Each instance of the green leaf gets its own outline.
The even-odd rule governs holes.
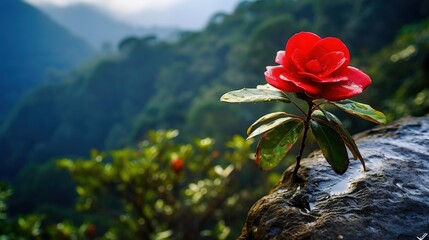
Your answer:
[[[254,130],[247,138],[248,139],[252,138],[268,131],[286,122],[294,120],[294,118],[289,117],[285,117],[283,118],[279,118],[274,120],[274,121],[264,124],[263,124]]]
[[[290,101],[287,95],[280,91],[265,89],[248,89],[244,88],[244,89],[232,91],[224,94],[220,100],[224,102],[237,103],[258,102],[280,101],[289,103]]]
[[[273,168],[277,166],[300,136],[303,132],[304,126],[303,122],[298,120],[293,119],[279,126],[264,134],[258,144],[256,152],[256,163],[259,168],[265,171],[271,170]]]
[[[381,112],[374,109],[369,105],[350,100],[341,100],[343,101],[332,102],[328,102],[336,106],[342,110],[348,113],[359,117],[372,122],[385,125],[387,122],[385,115]]]
[[[352,136],[351,135],[340,120],[333,114],[324,110],[325,109],[319,108],[323,111],[318,111],[318,110],[313,112],[312,117],[320,119],[329,122],[330,126],[335,129],[340,136],[347,147],[353,155],[354,159],[359,159],[365,171],[366,169],[365,163],[361,154]]]
[[[275,113],[270,113],[265,115],[261,117],[257,120],[251,125],[250,125],[247,130],[247,134],[248,136],[251,132],[254,126],[260,123],[269,119],[277,117],[281,115],[286,115],[286,113],[284,112],[273,112]]]
[[[349,164],[349,160],[346,148],[342,139],[336,131],[332,128],[322,122],[317,118],[310,120],[310,126],[314,136],[325,158],[331,166],[334,171],[339,174],[343,174],[347,169]]]
[[[247,131],[247,135],[250,135],[254,126],[265,121],[282,115],[290,117],[297,119],[302,119],[298,117],[298,116],[284,112],[273,112],[275,113],[270,113],[265,115],[261,117],[257,120],[251,125],[248,127]]]
[[[268,90],[279,91],[281,91],[268,84],[264,84],[262,85],[257,85],[256,89],[263,89]]]

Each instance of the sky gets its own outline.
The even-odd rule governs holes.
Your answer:
[[[218,12],[225,12],[229,13],[233,11],[236,6],[241,0],[24,0],[35,6],[48,4],[62,7],[66,7],[72,4],[85,3],[96,7],[108,13],[113,17],[127,23],[138,26],[151,26],[178,27],[184,29],[195,30],[203,28],[206,24],[210,16]]]

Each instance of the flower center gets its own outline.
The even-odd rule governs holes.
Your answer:
[[[322,70],[322,68],[319,62],[320,61],[313,59],[315,60],[312,60],[308,61],[305,65],[306,70],[310,72],[310,73],[317,74],[321,72]]]

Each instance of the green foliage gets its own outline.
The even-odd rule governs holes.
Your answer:
[[[281,101],[286,102],[290,102],[287,95],[283,93],[280,91],[265,89],[247,89],[245,88],[243,89],[229,92],[225,94],[221,97],[221,101],[226,102],[236,103],[257,102]]]
[[[407,26],[402,29],[394,42],[368,60],[368,72],[373,76],[375,89],[369,89],[369,98],[373,101],[373,105],[385,108],[389,119],[396,119],[402,116],[409,115],[420,116],[429,113],[429,83],[429,40],[429,21],[425,21],[421,23]],[[384,98],[379,98],[381,90]]]
[[[96,230],[94,225],[86,223],[79,226],[75,226],[68,221],[49,225],[44,224],[44,216],[32,214],[20,217],[15,220],[8,220],[5,225],[2,226],[0,234],[0,239],[20,239],[43,240],[47,239],[66,240],[74,239],[85,240],[95,239],[96,235]]]
[[[340,101],[334,102],[331,103],[336,106],[342,110],[348,113],[359,117],[377,124],[386,124],[387,122],[385,115],[381,112],[374,109],[370,106],[369,105],[357,102],[348,99]]]
[[[308,109],[307,114],[294,99],[288,96],[286,92],[282,92],[278,90],[271,90],[269,86],[264,85],[254,89],[246,89],[231,91],[225,94],[221,97],[220,101],[236,103],[249,102],[257,103],[260,102],[267,102],[279,100],[287,103],[291,103],[300,110],[304,116],[299,116],[284,112],[275,112],[267,114],[261,117],[248,127],[247,131],[248,139],[264,134],[258,143],[256,151],[256,164],[263,170],[267,171],[276,167],[299,138],[302,138],[294,174],[295,176],[299,167],[308,130],[310,128],[325,158],[336,173],[343,174],[348,168],[349,164],[349,160],[346,147],[351,151],[355,159],[359,158],[365,171],[366,168],[364,161],[353,138],[340,120],[333,114],[320,106],[326,104],[334,105],[348,113],[378,124],[386,124],[386,118],[384,114],[374,109],[369,105],[360,103],[349,99],[338,101],[329,101],[322,99],[313,99],[306,96],[299,96],[295,94],[298,98],[305,101],[308,105]],[[253,129],[257,124],[260,124],[259,128]]]
[[[230,136],[224,132],[237,132],[236,126],[242,124],[243,124],[243,119],[235,118],[238,109],[233,105],[224,106],[224,104],[220,103],[217,98],[219,97],[221,89],[213,89],[202,98],[194,99],[192,105],[187,114],[185,127],[186,136],[189,142],[194,137],[201,137],[210,136],[216,140],[216,147],[223,148],[225,142],[229,140]],[[219,116],[224,116],[220,121]],[[213,97],[217,97],[215,101]]]
[[[304,124],[302,120],[293,119],[289,118],[280,125],[276,126],[262,137],[258,144],[256,152],[256,162],[259,167],[263,170],[267,171],[277,166],[291,148],[295,143],[302,135],[304,128]]]
[[[262,71],[269,62],[272,62],[273,58],[272,53],[285,47],[285,39],[288,39],[297,32],[311,29],[307,21],[299,19],[299,20],[290,15],[294,13],[289,10],[285,10],[285,13],[290,13],[288,14],[282,14],[264,18],[261,18],[261,22],[254,27],[250,36],[250,41],[248,51],[245,58],[246,64],[246,69],[256,76],[260,75]],[[250,84],[256,85],[261,82],[256,80]]]
[[[265,182],[265,176],[258,174],[257,168],[246,163],[250,157],[252,142],[236,136],[226,143],[227,151],[221,152],[214,148],[214,140],[210,138],[195,139],[193,144],[181,144],[176,142],[179,132],[175,130],[147,132],[147,140],[140,143],[136,149],[127,148],[106,152],[92,151],[90,160],[77,160],[65,159],[57,161],[57,165],[70,173],[76,184],[76,192],[79,196],[75,207],[79,214],[90,213],[92,217],[104,218],[104,223],[93,221],[89,219],[77,222],[68,220],[55,222],[45,214],[31,214],[10,218],[5,213],[7,200],[11,194],[10,188],[5,185],[0,185],[0,238],[5,239],[162,239],[198,239],[202,238],[219,239],[233,239],[234,235],[238,235],[248,209],[256,198],[263,194],[261,182]],[[251,189],[242,186],[248,184],[259,186]],[[184,165],[173,165],[179,159]]]
[[[346,148],[339,134],[333,129],[329,126],[317,121],[317,117],[315,120],[310,120],[310,125],[312,132],[315,137],[316,141],[319,145],[325,158],[335,172],[339,174],[343,174],[347,169],[349,164],[349,160]]]
[[[7,207],[6,201],[10,196],[12,193],[12,191],[9,186],[1,182],[0,183],[0,222],[5,220],[7,217],[6,213]],[[1,223],[0,226],[2,225]]]
[[[328,125],[338,133],[344,143],[353,155],[354,159],[359,159],[365,171],[366,167],[362,156],[352,136],[351,135],[340,120],[334,115],[332,113],[328,112],[322,108],[320,108],[321,111],[317,110],[312,113],[312,117],[316,119],[323,124]]]
[[[283,122],[288,120],[291,118],[284,118],[283,117],[281,121],[273,121],[267,124],[262,125],[256,129],[255,130],[253,129],[256,125],[271,119],[282,116],[288,116],[290,115],[284,112],[274,112],[265,115],[261,117],[248,127],[247,131],[248,139],[252,138],[271,129],[279,124],[283,123]]]
[[[315,2],[315,16],[316,32],[323,33],[327,35],[337,35],[347,43],[353,54],[367,54],[379,50],[392,41],[400,28],[405,24],[425,20],[429,15],[429,2],[426,0],[414,0],[406,1],[396,0],[387,2],[380,0],[357,0],[353,1],[347,0],[341,0],[335,1],[323,0]]]
[[[254,137],[269,131],[281,125],[291,121],[295,121],[297,120],[290,117],[286,117],[278,118],[270,122],[261,125],[253,131],[252,130],[253,126],[261,121],[261,119],[265,120],[267,117],[267,115],[271,118],[276,115],[279,116],[281,113],[281,115],[285,115],[285,113],[279,112],[278,113],[268,114],[260,118],[248,128],[248,135],[247,139],[250,139]]]
[[[194,144],[178,144],[174,140],[178,135],[177,129],[167,131],[149,131],[148,139],[140,144],[138,149],[125,149],[108,152],[93,151],[89,160],[74,160],[66,159],[58,161],[58,165],[70,172],[77,185],[76,190],[79,196],[77,210],[88,211],[116,220],[116,224],[109,229],[103,236],[107,239],[194,239],[204,236],[211,236],[217,239],[226,239],[231,231],[230,225],[234,225],[238,217],[243,217],[243,213],[237,212],[237,206],[245,204],[248,198],[254,194],[243,188],[240,179],[240,175],[247,167],[243,162],[249,159],[251,142],[237,136],[227,144],[231,151],[220,154],[218,150],[213,149],[214,140],[209,138],[196,139]],[[176,159],[182,159],[184,163],[184,168],[179,170],[173,169],[172,162]],[[236,209],[231,212],[227,210]]]
[[[50,216],[51,219],[61,219],[65,217],[66,213],[60,210],[69,209],[73,207],[76,196],[73,191],[75,187],[70,177],[65,170],[59,169],[55,166],[55,162],[48,162],[48,163],[37,165],[29,165],[24,168],[14,182],[13,187],[14,192],[10,200],[9,211],[13,216],[17,213],[24,214],[28,214],[34,212],[40,212],[40,209],[52,209]]]

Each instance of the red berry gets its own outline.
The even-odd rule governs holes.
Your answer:
[[[216,150],[212,152],[211,155],[212,158],[217,158],[221,155],[220,151]]]
[[[183,169],[184,165],[184,160],[183,160],[180,158],[177,158],[173,159],[170,163],[170,167],[175,173],[179,173]]]

